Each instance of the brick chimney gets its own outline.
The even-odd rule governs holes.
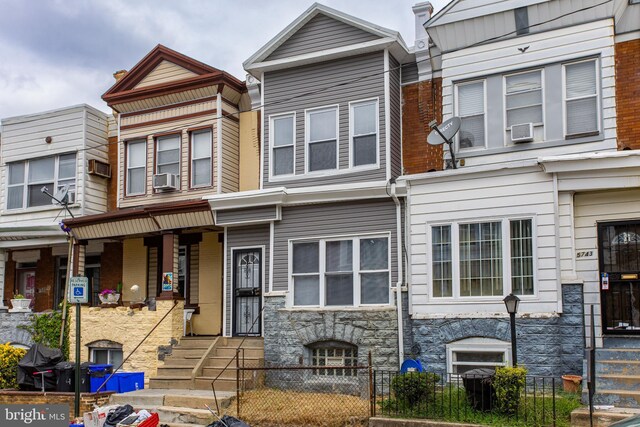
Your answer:
[[[118,82],[129,72],[126,70],[121,70],[114,72],[113,75],[116,81],[117,82]]]

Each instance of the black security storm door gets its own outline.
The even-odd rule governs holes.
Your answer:
[[[262,271],[262,250],[258,248],[235,250],[233,254],[233,336],[261,336],[261,321],[260,317],[261,305]]]

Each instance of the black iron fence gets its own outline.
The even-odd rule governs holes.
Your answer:
[[[520,382],[515,381],[495,387],[492,376],[467,374],[460,375],[448,373],[442,374],[410,372],[402,375],[396,371],[385,371],[375,370],[372,376],[372,416],[402,418],[417,418],[490,425],[527,426],[568,426],[570,422],[570,412],[580,404],[578,395],[562,393],[560,380],[550,377],[525,376]]]

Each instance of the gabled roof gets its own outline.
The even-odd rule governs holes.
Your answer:
[[[382,41],[395,42],[403,50],[402,54],[408,53],[408,49],[399,32],[383,27],[339,11],[318,3],[314,3],[304,12],[244,62],[243,67],[248,70],[254,69],[266,60],[271,54],[288,40],[306,24],[319,14],[321,14],[379,37]]]
[[[445,6],[428,20],[424,25],[427,28],[432,26],[450,23],[505,11],[517,8],[545,2],[550,0],[493,0],[481,2],[471,0],[452,0]]]
[[[197,87],[219,84],[226,84],[238,91],[244,90],[244,83],[231,75],[173,50],[162,45],[158,44],[123,77],[102,95],[102,99],[112,107],[117,104],[147,97],[152,97]],[[193,73],[195,76],[179,80],[140,87],[135,87],[163,61],[167,61]]]

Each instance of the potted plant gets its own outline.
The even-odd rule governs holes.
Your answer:
[[[119,300],[120,296],[120,293],[117,293],[115,290],[111,289],[103,289],[99,294],[99,298],[102,304],[117,304]]]
[[[31,299],[26,299],[24,295],[20,294],[15,294],[11,301],[12,307],[11,312],[29,312],[31,311],[30,307]]]

